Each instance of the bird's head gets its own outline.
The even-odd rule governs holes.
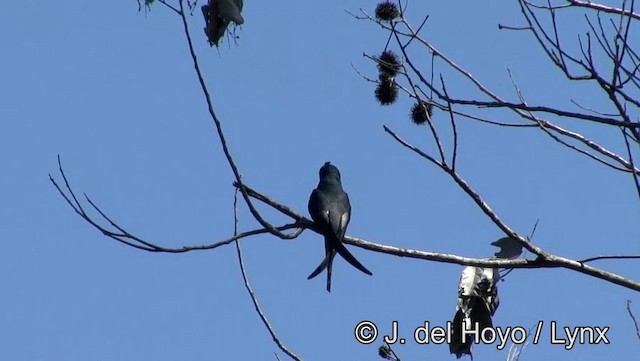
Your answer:
[[[320,168],[319,175],[320,179],[333,178],[338,179],[336,180],[340,181],[341,177],[340,173],[338,169],[338,168],[333,165],[328,161]]]

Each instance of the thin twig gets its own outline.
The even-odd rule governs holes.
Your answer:
[[[172,11],[179,15],[181,10],[179,10],[175,7],[173,5],[169,4],[164,0],[158,0],[158,2],[164,5]]]
[[[632,168],[636,168],[635,167],[633,156],[633,153],[630,146],[628,134],[626,133],[624,128],[621,128],[621,130],[627,151],[628,155],[629,162]],[[632,172],[632,175],[637,193],[637,194],[640,200],[640,180],[638,175],[636,172]]]
[[[256,229],[240,233],[233,237],[210,244],[185,246],[178,248],[174,248],[164,247],[154,243],[145,240],[131,233],[112,219],[89,197],[85,193],[85,199],[99,215],[105,219],[118,232],[107,229],[96,221],[83,209],[81,204],[75,194],[66,175],[59,156],[58,157],[58,167],[60,174],[63,179],[66,190],[66,193],[50,173],[49,178],[52,183],[59,193],[73,210],[77,214],[88,223],[106,236],[121,243],[134,248],[150,252],[165,253],[183,253],[192,251],[207,250],[214,249],[221,246],[229,244],[240,239],[260,234],[271,233],[266,229]],[[305,228],[315,229],[312,221],[301,217],[299,222],[292,223],[277,227],[281,231],[295,229],[294,234],[299,235]],[[286,207],[265,196],[255,197],[276,209],[286,211],[285,215],[298,215]]]
[[[633,322],[636,332],[636,334],[639,340],[640,340],[640,328],[636,319],[631,309],[631,300],[627,300],[627,310]]]
[[[302,361],[297,355],[287,348],[278,336],[264,314],[260,306],[255,293],[250,286],[244,264],[241,250],[240,243],[236,241],[235,244],[239,264],[245,288],[251,299],[256,312],[267,329],[273,340],[280,349],[292,359],[298,361]],[[234,193],[233,211],[234,221],[234,236],[238,236],[238,226],[239,222],[237,214],[237,200],[238,188]]]
[[[458,145],[458,134],[453,109],[453,105],[448,101],[448,110],[453,136],[453,148],[451,166],[452,171],[456,171],[456,165]],[[443,77],[440,75],[441,84],[444,94],[448,97],[447,91]]]
[[[227,161],[232,170],[239,188],[248,207],[251,213],[260,224],[272,234],[284,239],[292,239],[297,236],[294,234],[284,234],[264,219],[256,209],[245,189],[238,169],[228,147],[226,139],[222,129],[222,125],[214,110],[210,94],[203,77],[195,51],[191,38],[186,16],[184,12],[184,0],[179,0],[180,10],[179,14],[182,21],[184,33],[186,38],[189,50],[197,77],[206,102],[208,111],[215,125],[221,145]]]
[[[618,259],[640,259],[640,255],[603,255],[599,256],[596,256],[577,261],[581,263],[586,263],[595,261],[599,260]]]
[[[432,86],[431,82],[427,82],[416,67],[412,64],[410,58],[407,59],[407,64],[421,80],[425,84],[442,99],[456,103],[466,105],[484,106],[493,107],[502,105],[507,108],[515,111],[518,115],[538,123],[542,120],[534,115],[530,112],[537,111],[547,111],[554,108],[542,107],[532,107],[524,105],[519,105],[505,101],[485,88],[474,78],[470,74],[450,60],[442,53],[438,51],[431,45],[423,39],[419,39],[421,43],[427,46],[432,53],[441,57],[451,66],[474,83],[480,90],[495,100],[494,102],[465,102],[458,99],[452,99],[439,92]],[[630,168],[628,162],[623,158],[590,140],[574,132],[563,131],[561,128],[548,121],[543,121],[556,130],[581,142],[607,157],[610,157],[620,163],[626,168]],[[570,112],[559,110],[558,114],[569,117],[579,118],[581,113]],[[595,121],[614,122],[618,121],[605,117],[592,116],[591,120]],[[599,157],[593,156],[589,153],[581,150],[580,152],[596,160],[601,161]],[[417,34],[406,33],[405,36],[412,38]],[[565,53],[562,55],[578,62],[577,60]],[[567,76],[573,79],[580,79],[580,77],[575,77],[567,73]],[[578,150],[579,148],[569,146],[570,149]],[[637,128],[629,128],[636,133]],[[624,170],[617,167],[612,167],[619,170]],[[611,166],[607,161],[603,163]],[[397,33],[404,34],[402,33],[396,29]],[[544,46],[541,38],[540,43]],[[389,26],[387,29],[392,30]],[[594,77],[586,77],[591,79]],[[561,144],[569,144],[565,142]]]
[[[444,165],[431,156],[425,153],[421,150],[405,141],[389,128],[385,125],[383,125],[384,130],[394,138],[394,139],[407,148],[413,151],[422,157],[428,160],[439,167]]]

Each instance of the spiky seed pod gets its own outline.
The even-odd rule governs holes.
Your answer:
[[[375,91],[375,95],[377,99],[381,105],[388,105],[392,104],[397,100],[398,94],[398,88],[393,78],[380,74],[379,83]]]
[[[393,51],[387,50],[382,52],[378,60],[378,68],[380,72],[387,75],[391,77],[396,76],[398,72],[401,68],[401,65],[396,54]]]
[[[430,121],[432,115],[433,109],[433,104],[421,100],[414,104],[411,110],[411,118],[414,123],[418,125],[424,124],[425,122]]]
[[[396,18],[400,17],[400,12],[396,4],[388,0],[378,3],[375,9],[375,15],[378,20],[383,21],[390,21]]]

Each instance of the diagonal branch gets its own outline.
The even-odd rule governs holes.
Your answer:
[[[640,328],[636,319],[631,309],[631,301],[629,300],[627,300],[627,307],[626,307],[631,319],[632,319],[638,339],[640,340]]]
[[[264,325],[267,329],[273,340],[280,349],[292,359],[298,361],[303,361],[297,355],[287,348],[278,336],[264,314],[259,304],[255,293],[249,283],[245,268],[241,250],[239,242],[234,241],[237,253],[238,261],[242,276],[245,288],[251,299],[255,310]],[[238,222],[239,224],[237,213],[237,198],[238,188],[234,194],[233,210],[234,222],[234,236],[238,236]]]
[[[614,166],[604,159],[591,153],[574,146],[568,146],[597,161],[602,162],[615,169],[627,172],[634,171],[640,173],[639,169],[633,168],[627,160],[584,136],[576,132],[566,130],[533,114],[532,112],[541,112],[555,115],[592,121],[604,124],[620,126],[624,127],[635,133],[640,134],[638,130],[639,122],[632,122],[624,115],[620,115],[626,120],[622,121],[610,117],[567,111],[544,106],[530,106],[526,104],[508,102],[488,89],[470,73],[450,59],[431,44],[413,31],[409,23],[403,19],[399,21],[409,29],[405,32],[372,18],[363,11],[364,16],[355,18],[369,20],[375,22],[388,31],[394,31],[401,35],[411,39],[415,38],[433,54],[444,60],[450,67],[473,83],[481,92],[490,97],[494,101],[485,101],[458,99],[454,99],[436,88],[432,83],[423,76],[421,72],[413,63],[400,42],[398,43],[404,55],[407,67],[434,93],[441,99],[449,103],[479,107],[489,107],[504,108],[513,111],[519,116],[532,122],[539,126],[543,125],[565,136],[570,137],[604,156],[621,164],[622,168]],[[534,27],[534,20],[527,18],[530,25],[529,30]],[[550,132],[544,132],[557,142],[559,137],[554,137]],[[564,52],[563,56],[570,58],[576,62],[580,62]],[[524,6],[522,10],[525,16],[530,16]],[[570,79],[579,79],[571,75],[563,69]],[[543,39],[538,37],[540,43],[546,50]],[[561,141],[565,146],[570,143]],[[629,54],[635,53],[629,48]]]
[[[490,266],[504,268],[549,268],[559,267],[569,269],[617,284],[640,292],[640,282],[629,279],[615,273],[603,270],[572,259],[548,253],[514,231],[505,223],[499,217],[482,197],[472,189],[464,179],[460,177],[458,173],[450,168],[445,164],[438,164],[433,158],[414,146],[405,141],[385,126],[385,131],[401,144],[424,158],[437,165],[455,181],[458,185],[476,204],[487,217],[509,237],[515,239],[526,249],[538,257],[534,260],[519,259],[515,260],[486,260],[480,261],[452,255],[447,255],[411,250],[402,250],[396,247],[376,245],[349,237],[344,238],[346,242],[367,249],[405,257],[425,259],[434,261],[486,267]]]
[[[615,14],[619,14],[630,17],[637,20],[640,20],[640,14],[636,13],[632,11],[608,6],[601,4],[589,1],[571,0],[565,0],[569,3],[574,6],[579,7],[589,8],[595,10],[603,12]]]
[[[184,0],[179,0],[180,10],[179,14],[182,21],[184,33],[186,38],[189,50],[197,77],[206,102],[208,111],[215,125],[222,148],[228,163],[231,168],[243,197],[251,213],[260,224],[272,234],[283,239],[292,239],[296,237],[296,234],[285,234],[265,220],[256,209],[251,200],[243,184],[239,170],[231,154],[224,134],[222,129],[222,125],[214,110],[209,90],[204,80],[194,48],[190,34],[189,28],[184,8]]]
[[[633,156],[633,152],[632,152],[629,140],[629,136],[628,135],[625,131],[625,129],[621,129],[622,135],[624,140],[628,155],[629,163],[635,168]],[[640,200],[640,181],[639,177],[637,173],[633,172],[632,175],[637,194]]]
[[[639,259],[640,261],[640,254],[636,255],[605,255],[592,257],[581,260],[577,262],[585,263],[599,260],[618,259]]]

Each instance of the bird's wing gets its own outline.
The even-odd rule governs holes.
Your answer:
[[[342,189],[331,201],[327,206],[329,210],[328,216],[333,234],[335,238],[331,240],[334,244],[332,246],[334,250],[338,253],[349,263],[354,267],[371,276],[373,274],[355,258],[344,245],[342,242],[349,222],[350,221],[351,209],[348,196]]]
[[[314,189],[311,194],[309,200],[308,206],[308,210],[314,222],[318,226],[324,228],[330,224],[327,207],[326,207],[323,195],[318,189]]]
[[[343,239],[346,232],[346,228],[349,222],[350,218],[350,214],[343,212],[334,208],[334,209],[329,210],[328,215],[329,220],[331,228],[336,239],[341,242]]]
[[[345,192],[341,191],[325,202],[325,209],[328,210],[328,217],[331,228],[337,240],[341,242],[344,237],[348,225],[350,220],[351,211],[348,197]]]
[[[350,208],[348,200],[344,193],[335,195],[329,193],[318,189],[314,189],[309,200],[308,209],[311,216],[316,225],[326,232],[330,231],[334,235],[336,240],[341,241],[346,231],[346,228],[350,220]]]
[[[324,195],[318,189],[314,189],[310,196],[308,207],[309,212],[313,220],[324,234],[330,225],[329,211],[328,212]],[[308,279],[312,279],[322,272],[329,264],[331,253],[333,241],[330,241],[325,234],[325,257],[317,267],[308,277]]]

